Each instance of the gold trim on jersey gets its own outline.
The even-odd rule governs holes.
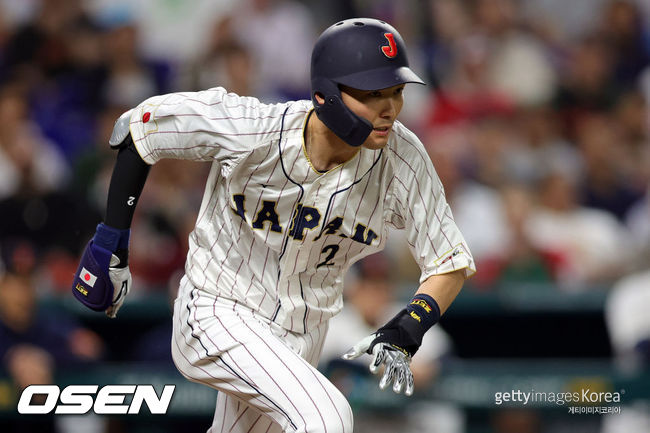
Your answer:
[[[156,132],[158,132],[159,128],[158,122],[156,118],[156,111],[161,104],[144,104],[138,112],[134,109],[129,122],[129,133],[130,133],[136,150],[141,159],[149,165],[153,165],[148,162],[146,162],[144,157],[145,155],[139,146],[141,145],[140,141],[135,139],[136,135],[133,134],[132,126],[139,121],[143,125],[142,130],[142,139],[146,139],[149,134]],[[148,112],[150,113],[150,119],[146,122],[142,122],[143,115]],[[149,123],[156,127],[147,129],[147,124]],[[137,116],[135,123],[133,120],[135,116]]]
[[[344,166],[354,160],[356,156],[360,153],[358,149],[354,156],[348,160],[326,171],[320,171],[314,167],[311,161],[307,152],[305,138],[305,134],[308,121],[314,111],[313,107],[307,114],[303,122],[302,133],[302,148],[303,154],[308,163],[308,164],[312,171],[319,175],[319,176],[327,174],[340,168]]]

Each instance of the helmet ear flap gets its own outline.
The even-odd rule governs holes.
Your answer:
[[[371,123],[366,119],[359,116],[354,113],[346,106],[342,100],[341,94],[337,84],[330,80],[326,79],[315,79],[317,85],[315,88],[319,90],[313,92],[312,99],[317,116],[326,126],[347,143],[352,146],[359,146],[363,144],[372,131],[373,127]],[[316,98],[316,94],[323,98],[323,103],[320,103]]]
[[[331,96],[326,99],[325,105],[327,113],[323,116],[323,112],[318,116],[322,121],[324,117],[333,123],[333,126],[327,125],[331,129],[340,137],[345,137],[345,140],[349,145],[357,147],[363,144],[373,130],[372,124],[366,119],[355,114],[345,105],[340,96]]]

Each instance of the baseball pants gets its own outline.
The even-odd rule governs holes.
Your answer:
[[[183,278],[174,307],[172,350],[173,359],[179,371],[189,380],[206,385],[218,390],[214,421],[208,433],[277,433],[281,432],[300,433],[353,433],[352,412],[348,402],[332,383],[315,368],[327,331],[327,322],[305,334],[292,333],[243,305],[214,295],[192,286],[187,278]]]

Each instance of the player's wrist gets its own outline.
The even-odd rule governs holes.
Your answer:
[[[427,331],[439,321],[441,314],[439,305],[434,298],[426,294],[419,293],[412,298],[406,307],[407,312],[409,317],[419,325],[423,334]]]
[[[114,252],[120,250],[128,250],[130,234],[130,229],[118,229],[105,224],[104,222],[97,225],[95,236],[93,238],[93,243],[97,246],[105,249],[111,252]]]
[[[380,343],[387,343],[411,356],[415,354],[421,345],[424,334],[440,319],[440,309],[437,303],[431,296],[424,294],[416,294],[407,305],[391,320],[377,331],[377,337],[369,349],[371,352],[374,345]]]

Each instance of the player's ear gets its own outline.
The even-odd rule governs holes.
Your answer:
[[[324,97],[321,92],[316,92],[314,96],[319,105],[321,105],[325,103],[325,101]]]

